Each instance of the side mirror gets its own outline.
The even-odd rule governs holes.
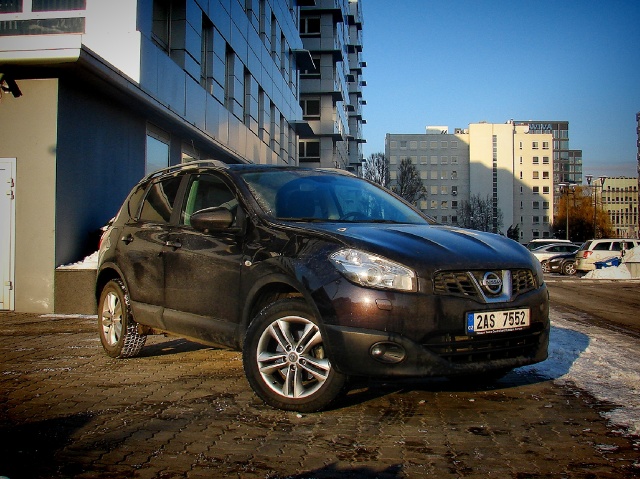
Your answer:
[[[233,224],[234,218],[233,214],[225,208],[221,207],[214,207],[197,211],[191,216],[190,221],[194,229],[204,232],[222,231],[230,229],[231,225]]]

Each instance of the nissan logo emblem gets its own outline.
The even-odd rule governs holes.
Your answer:
[[[503,283],[501,277],[497,273],[493,272],[486,272],[483,277],[482,284],[485,289],[492,294],[498,294],[501,292]]]

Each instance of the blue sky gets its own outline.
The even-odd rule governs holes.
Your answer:
[[[570,148],[583,150],[583,174],[615,176],[637,176],[636,113],[640,111],[640,0],[541,0],[536,2],[516,0],[361,0],[364,14],[363,57],[367,64],[363,76],[367,83],[365,90],[364,156],[383,151],[386,133],[424,133],[426,125],[447,125],[451,131],[484,120],[495,124],[515,120],[569,121]]]

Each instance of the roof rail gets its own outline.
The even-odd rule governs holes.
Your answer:
[[[208,160],[195,160],[171,166],[157,170],[146,175],[142,180],[145,181],[170,173],[179,171],[199,168],[204,167],[211,167],[228,168],[228,164],[219,160],[210,159]]]

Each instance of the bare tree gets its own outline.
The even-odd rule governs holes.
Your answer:
[[[501,210],[495,205],[489,195],[484,199],[477,195],[472,195],[468,201],[462,201],[457,210],[458,220],[458,224],[463,227],[477,230],[498,233],[502,227],[503,217]]]
[[[418,171],[414,164],[412,163],[410,158],[405,158],[401,160],[398,172],[396,184],[392,186],[392,191],[411,203],[417,205],[418,201],[426,197],[427,191],[421,179]]]
[[[363,177],[384,187],[388,187],[390,181],[389,162],[383,153],[379,152],[377,153],[372,153],[365,161],[363,165]]]

